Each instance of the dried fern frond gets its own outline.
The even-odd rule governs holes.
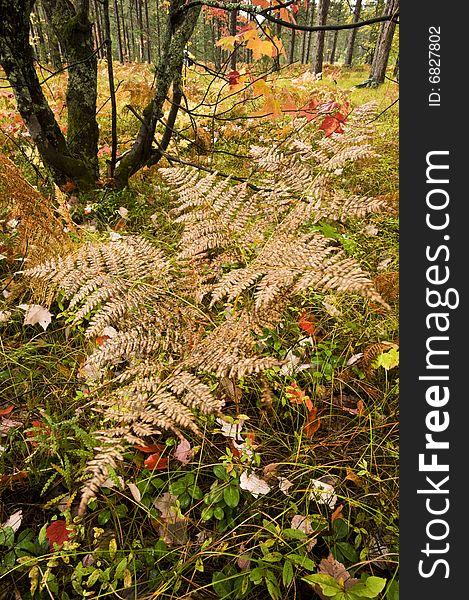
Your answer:
[[[92,314],[86,333],[87,337],[98,336],[107,325],[119,327],[137,311],[140,319],[149,318],[154,314],[151,308],[147,308],[148,304],[156,305],[158,297],[165,292],[170,281],[169,266],[161,251],[142,238],[135,236],[127,236],[114,242],[88,243],[82,246],[77,253],[63,258],[53,259],[25,271],[25,277],[46,281],[58,292],[62,292],[65,299],[69,300],[71,308],[77,308],[74,321],[76,323],[88,315]]]

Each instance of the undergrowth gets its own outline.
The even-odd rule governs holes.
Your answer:
[[[124,193],[105,189],[66,201],[76,227],[69,251],[20,264],[23,253],[10,205],[4,214],[2,277],[10,297],[0,307],[2,405],[0,537],[0,589],[5,599],[17,590],[23,598],[274,598],[324,598],[324,585],[332,586],[326,596],[398,598],[398,313],[396,108],[390,109],[367,127],[370,138],[331,170],[326,162],[340,153],[340,134],[329,156],[318,154],[324,139],[313,123],[274,152],[268,138],[271,122],[220,129],[215,149],[251,155],[233,171],[232,156],[201,154],[182,143],[180,157],[245,177],[262,192],[178,165],[144,171]],[[23,324],[25,309],[17,304],[45,303],[53,318],[47,329]],[[357,90],[348,95],[355,108],[376,97],[379,91]],[[274,135],[288,137],[297,125],[286,118]],[[386,83],[374,114],[385,108],[391,90]],[[335,85],[325,80],[321,93],[332,94]]]

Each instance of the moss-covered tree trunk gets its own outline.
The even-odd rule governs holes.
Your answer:
[[[130,151],[119,161],[114,174],[115,187],[121,188],[127,185],[129,177],[146,164],[153,164],[159,160],[164,149],[159,145],[153,146],[155,132],[158,121],[163,117],[163,105],[169,93],[171,87],[173,86],[173,106],[171,110],[171,120],[174,124],[180,100],[179,80],[184,58],[184,49],[194,30],[201,10],[200,6],[195,7],[188,10],[182,10],[186,0],[171,0],[164,37],[162,41],[161,54],[156,73],[156,89],[152,101],[144,108],[142,122],[135,142]],[[168,145],[170,136],[167,131],[163,135],[164,144]]]
[[[30,13],[33,5],[33,0],[0,0],[0,62],[13,89],[19,111],[33,140],[37,147],[45,164],[51,169],[56,181],[60,184],[71,179],[82,187],[89,187],[94,183],[96,174],[87,162],[81,159],[81,153],[73,154],[59,127],[44,95],[35,68],[33,52],[29,42]]]
[[[89,18],[90,9],[89,0],[77,0],[73,3],[69,0],[43,0],[43,6],[54,30],[63,48],[68,69],[68,79],[66,100],[68,120],[67,139],[69,150],[73,155],[85,161],[96,178],[98,177],[98,161],[97,156],[99,132],[96,117],[97,83],[97,55],[94,49],[92,30],[92,25]]]

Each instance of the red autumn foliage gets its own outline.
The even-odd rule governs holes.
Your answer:
[[[46,529],[46,539],[48,540],[51,550],[54,550],[54,543],[61,547],[65,541],[69,541],[73,535],[73,530],[67,529],[67,525],[65,519],[58,519],[50,524]]]
[[[315,328],[314,321],[314,317],[305,312],[303,312],[300,316],[298,323],[299,327],[310,335],[314,334]]]
[[[155,454],[150,454],[144,462],[145,467],[151,470],[165,470],[168,466],[168,457],[162,457],[160,452],[153,453]]]
[[[317,407],[312,407],[309,411],[307,420],[304,426],[303,430],[306,436],[311,437],[316,433],[320,426],[320,420],[317,416]]]

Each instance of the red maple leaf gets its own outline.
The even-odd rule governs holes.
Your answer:
[[[341,121],[335,116],[326,116],[322,122],[319,128],[325,132],[325,137],[329,137],[333,133],[342,133],[344,132],[341,126]]]
[[[237,70],[233,70],[228,73],[228,79],[230,87],[230,88],[238,84],[239,82],[239,78],[240,74]]]
[[[149,469],[154,470],[165,470],[168,466],[168,457],[161,457],[161,452],[157,452],[153,454],[150,454],[144,462],[144,466]]]
[[[305,312],[303,312],[300,316],[298,323],[299,327],[310,335],[314,334],[315,328],[314,321],[314,317]]]
[[[132,447],[142,452],[150,454],[153,453],[158,452],[161,454],[165,447],[165,445],[161,444],[154,444],[147,446],[143,446],[135,445]]]
[[[54,550],[54,543],[61,547],[65,541],[69,541],[73,537],[74,533],[73,529],[67,529],[67,525],[65,519],[59,519],[52,522],[46,529],[46,539],[48,540],[51,550]]]

